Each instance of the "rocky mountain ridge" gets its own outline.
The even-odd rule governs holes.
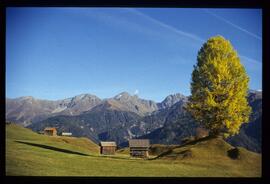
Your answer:
[[[28,96],[16,98],[14,99],[6,98],[6,119],[23,125],[23,126],[27,126],[33,123],[44,120],[48,118],[61,115],[74,116],[79,115],[94,108],[106,108],[117,109],[122,111],[133,112],[141,116],[148,115],[155,111],[169,106],[175,103],[182,98],[184,98],[184,96],[180,94],[170,95],[167,97],[161,103],[157,103],[151,100],[140,99],[137,95],[131,95],[126,92],[123,92],[113,97],[106,99],[101,99],[95,95],[89,94],[83,94],[75,96],[74,97],[61,100],[51,101],[53,100],[43,100]]]

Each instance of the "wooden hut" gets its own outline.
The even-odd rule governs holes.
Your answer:
[[[57,131],[56,128],[52,127],[46,127],[44,130],[44,135],[55,136],[57,135]]]
[[[149,156],[149,152],[147,151],[149,151],[150,143],[148,139],[132,139],[130,140],[129,141],[130,155],[134,157],[147,157]]]
[[[103,154],[107,155],[111,155],[115,154],[116,147],[116,143],[114,142],[101,142],[100,145],[101,146],[100,149],[100,153]]]

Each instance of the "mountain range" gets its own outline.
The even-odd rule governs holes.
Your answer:
[[[6,98],[6,120],[15,122],[36,131],[42,130],[49,125],[57,128],[58,132],[69,131],[75,136],[80,137],[87,137],[96,142],[109,140],[117,142],[118,146],[123,147],[127,145],[127,141],[132,138],[146,138],[150,139],[151,143],[170,144],[180,144],[183,138],[195,135],[198,125],[193,119],[187,111],[183,108],[188,100],[188,98],[180,93],[167,96],[162,102],[158,103],[151,100],[142,99],[135,95],[131,95],[126,92],[123,92],[113,97],[105,99],[101,99],[94,95],[88,94],[84,94],[62,100],[53,101],[36,99],[32,97],[23,97],[12,99]],[[242,125],[240,133],[233,137],[226,140],[233,145],[242,146],[252,151],[261,152],[261,126],[262,104],[262,92],[251,90],[249,92],[248,99],[253,111],[250,119],[250,123]]]

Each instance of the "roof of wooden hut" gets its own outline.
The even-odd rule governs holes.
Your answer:
[[[56,132],[56,128],[52,127],[47,127],[43,130],[45,131],[50,130],[55,130]]]
[[[149,139],[133,139],[129,140],[129,147],[150,147],[150,143]]]
[[[116,146],[116,143],[111,141],[109,142],[105,142],[103,141],[99,143],[101,144],[99,145],[104,146]]]

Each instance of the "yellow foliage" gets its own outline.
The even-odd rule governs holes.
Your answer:
[[[201,123],[212,132],[216,133],[221,132],[226,133],[226,136],[237,134],[241,125],[249,121],[249,116],[251,112],[251,109],[248,104],[247,99],[247,94],[249,78],[246,73],[245,69],[241,63],[236,51],[234,49],[230,42],[221,36],[211,37],[206,43],[204,43],[197,56],[197,63],[192,74],[191,91],[192,95],[187,107],[188,110],[197,121]]]

